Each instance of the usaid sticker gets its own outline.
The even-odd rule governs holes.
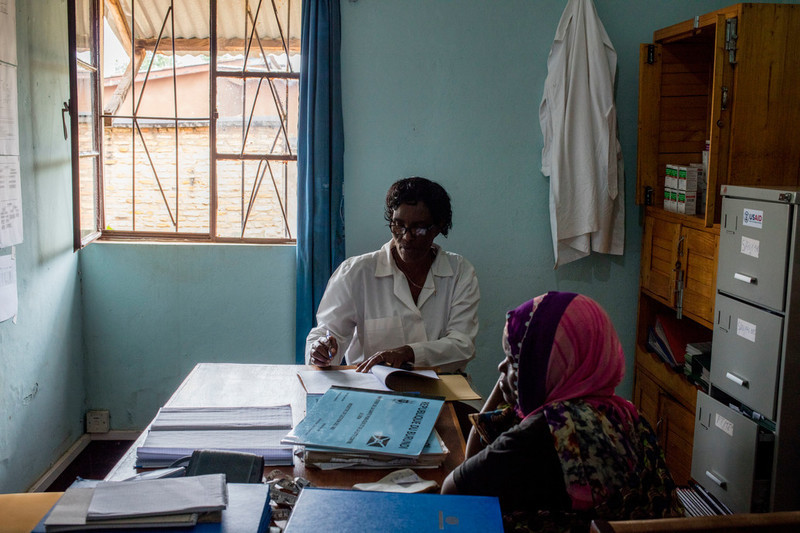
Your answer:
[[[740,253],[750,256],[757,259],[759,256],[760,244],[759,240],[749,238],[743,235],[741,239]]]
[[[743,222],[744,226],[755,227],[753,228],[761,229],[763,224],[763,211],[745,208],[743,212]]]
[[[734,424],[729,420],[717,413],[715,413],[715,426],[733,438]]]

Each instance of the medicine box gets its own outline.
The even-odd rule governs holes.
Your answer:
[[[693,191],[678,191],[676,211],[681,214],[692,215],[696,215],[697,197],[697,193]]]
[[[699,178],[703,173],[702,167],[698,166],[678,166],[677,189],[683,191],[697,191]]]

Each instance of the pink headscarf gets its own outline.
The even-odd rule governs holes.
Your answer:
[[[614,327],[605,311],[591,298],[573,293],[552,291],[533,299],[510,311],[507,316],[508,340],[512,354],[518,363],[518,411],[523,418],[538,413],[545,405],[555,402],[579,398],[593,405],[605,404],[618,410],[623,419],[638,420],[638,413],[631,403],[615,394],[615,388],[621,381],[624,374],[624,354]]]

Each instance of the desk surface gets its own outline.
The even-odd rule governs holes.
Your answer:
[[[164,406],[175,407],[203,406],[209,407],[262,406],[291,404],[294,425],[305,417],[305,391],[297,376],[297,370],[315,368],[299,365],[269,365],[214,363],[200,363],[190,373]],[[320,487],[349,488],[354,484],[377,481],[392,471],[388,469],[366,470],[340,470],[324,471],[313,468],[306,468],[301,458],[294,457],[294,466],[265,466],[266,473],[277,468],[295,477],[300,476]],[[442,467],[434,469],[416,469],[421,478],[435,480],[441,484],[447,474],[464,460],[465,444],[452,404],[447,402],[440,415],[436,427],[450,452]],[[136,448],[142,445],[146,435],[146,429],[107,476],[105,480],[123,480],[135,474]]]

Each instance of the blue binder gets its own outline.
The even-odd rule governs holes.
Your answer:
[[[369,533],[411,533],[430,532],[487,533],[504,531],[498,499],[494,497],[457,495],[385,493],[350,490],[305,488],[301,493],[292,512],[284,533],[305,533],[325,531]]]

